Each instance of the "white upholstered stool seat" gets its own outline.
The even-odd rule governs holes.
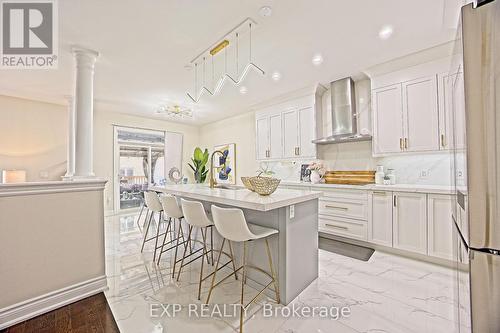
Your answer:
[[[248,227],[250,231],[253,235],[253,240],[269,237],[269,236],[280,233],[278,231],[278,230],[271,228],[265,227],[250,223],[248,223]]]
[[[185,248],[181,261],[177,277],[177,280],[179,280],[183,267],[201,258],[201,268],[199,276],[198,291],[198,299],[200,299],[202,282],[215,274],[215,271],[207,276],[203,276],[204,272],[204,257],[206,257],[208,265],[210,263],[209,256],[210,254],[212,266],[214,265],[213,232],[214,223],[208,216],[202,203],[197,201],[188,200],[181,198],[181,204],[184,215],[184,219],[189,227],[187,242],[190,244],[194,242],[202,245],[201,249],[191,251],[191,253],[187,254],[187,248]],[[236,278],[236,271],[235,264],[233,260],[232,248],[230,245],[230,254],[223,253],[231,259],[218,270],[222,269],[231,262],[233,267],[233,272]],[[195,238],[197,229],[201,234],[201,240]],[[202,250],[202,254],[192,258],[191,257]],[[210,229],[210,243],[208,243],[208,232]],[[184,263],[185,260],[190,260],[186,263]]]

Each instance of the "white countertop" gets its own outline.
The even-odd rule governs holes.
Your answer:
[[[232,206],[262,211],[267,211],[319,198],[322,194],[321,192],[308,190],[277,189],[275,192],[268,196],[261,196],[244,188],[228,189],[217,188],[211,189],[207,184],[184,184],[182,185],[172,185],[156,186],[149,188],[152,190],[188,198],[222,204]]]
[[[454,191],[453,186],[439,185],[406,184],[384,185],[373,184],[363,185],[355,185],[333,184],[315,184],[304,182],[282,181],[279,185],[290,186],[302,186],[320,190],[323,188],[330,189],[346,189],[369,190],[391,191],[410,192],[422,193],[445,194],[452,194]]]

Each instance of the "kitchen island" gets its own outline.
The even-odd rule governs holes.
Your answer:
[[[278,230],[280,234],[270,237],[270,245],[276,273],[277,272],[282,303],[287,305],[318,276],[318,199],[321,195],[321,192],[302,190],[279,189],[269,196],[261,196],[244,188],[210,188],[206,185],[198,185],[186,184],[184,185],[168,185],[151,187],[152,190],[202,202],[209,212],[211,204],[223,207],[236,207],[242,209],[248,222]],[[267,258],[264,246],[250,246],[248,259],[249,264],[268,269]],[[248,277],[250,285],[256,284],[260,287],[266,285],[268,281],[259,272],[250,272]],[[241,250],[239,245],[235,242],[235,259],[237,264],[241,263]],[[219,244],[220,237],[216,237],[216,244]]]

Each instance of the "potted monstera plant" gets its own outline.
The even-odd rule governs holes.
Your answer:
[[[191,159],[192,163],[188,163],[189,167],[193,170],[196,183],[204,183],[206,179],[208,172],[208,168],[206,167],[209,157],[209,153],[207,148],[203,152],[200,147],[196,147],[194,151],[193,156]]]

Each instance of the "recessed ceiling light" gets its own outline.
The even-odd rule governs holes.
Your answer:
[[[264,6],[259,9],[259,14],[263,17],[268,17],[272,15],[272,8],[269,6]]]
[[[393,33],[394,30],[392,26],[390,25],[384,25],[379,32],[379,38],[383,40],[390,38]]]
[[[312,63],[316,66],[318,66],[322,64],[323,60],[323,58],[321,54],[315,54],[312,59]]]
[[[239,90],[241,94],[246,94],[248,91],[246,87],[245,86],[241,86]]]
[[[279,81],[281,79],[281,75],[280,72],[275,71],[275,72],[272,73],[271,78],[275,81]]]

